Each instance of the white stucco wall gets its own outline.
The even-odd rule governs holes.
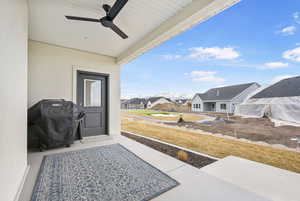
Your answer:
[[[28,17],[27,0],[2,0],[0,4],[0,24],[1,28],[0,35],[0,93],[0,167],[0,200],[7,201],[13,201],[17,194],[26,170],[27,164],[27,59]]]
[[[109,94],[109,135],[120,134],[120,66],[115,63],[115,59],[111,57],[94,54],[77,50],[55,46],[34,41],[29,41],[29,78],[28,76],[29,82],[28,106],[30,106],[42,99],[63,99],[76,101],[76,70],[80,70],[94,72],[109,74],[110,78],[109,87],[110,87]]]

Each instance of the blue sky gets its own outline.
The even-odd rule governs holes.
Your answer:
[[[139,96],[170,95],[173,96],[191,96],[198,92],[202,92],[213,87],[230,85],[251,82],[257,82],[261,84],[269,84],[281,78],[300,74],[300,0],[286,0],[282,1],[266,0],[242,0],[241,2],[203,23],[177,36],[155,48],[131,62],[122,67],[121,76],[121,93],[123,98],[129,98]]]

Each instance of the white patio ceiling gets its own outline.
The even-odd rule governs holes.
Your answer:
[[[72,21],[66,20],[64,15],[80,16],[94,18],[99,18],[105,15],[102,5],[104,3],[113,5],[116,0],[29,0],[29,6],[30,14],[29,19],[30,23],[29,28],[29,39],[44,42],[65,47],[77,49],[114,57],[118,63],[126,63],[144,52],[198,23],[205,20],[239,1],[240,0],[129,0],[125,6],[114,21],[130,38],[124,40],[109,29],[105,28],[99,23]]]

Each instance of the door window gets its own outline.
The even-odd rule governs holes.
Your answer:
[[[101,91],[102,93],[101,84],[101,80],[84,79],[84,107],[100,107],[101,105]]]

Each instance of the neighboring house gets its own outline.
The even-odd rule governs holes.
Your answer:
[[[124,101],[121,105],[121,109],[145,109],[147,105],[147,100],[144,98],[134,98],[130,99],[126,101]]]
[[[194,96],[192,100],[192,111],[195,112],[213,112],[230,113],[234,113],[235,109],[236,106],[244,101],[248,96],[251,93],[261,86],[260,85],[256,83],[246,83],[248,84],[243,84],[223,87],[215,88],[211,89],[204,93],[199,93]]]
[[[125,105],[125,103],[129,100],[127,99],[121,99],[120,102],[121,110]]]
[[[190,99],[176,99],[174,102],[181,105],[187,105],[190,101]]]
[[[164,97],[152,97],[148,98],[133,98],[128,100],[121,103],[121,109],[149,109],[153,107],[158,104],[170,103],[173,102],[169,99]]]
[[[267,116],[273,120],[285,121],[279,123],[284,124],[295,123],[300,125],[300,76],[295,77],[284,79],[272,85],[257,92],[244,102],[237,107],[236,115],[259,118]]]
[[[149,109],[155,106],[155,105],[168,103],[172,103],[172,100],[168,99],[170,98],[160,97],[151,97],[147,99],[147,109]]]

